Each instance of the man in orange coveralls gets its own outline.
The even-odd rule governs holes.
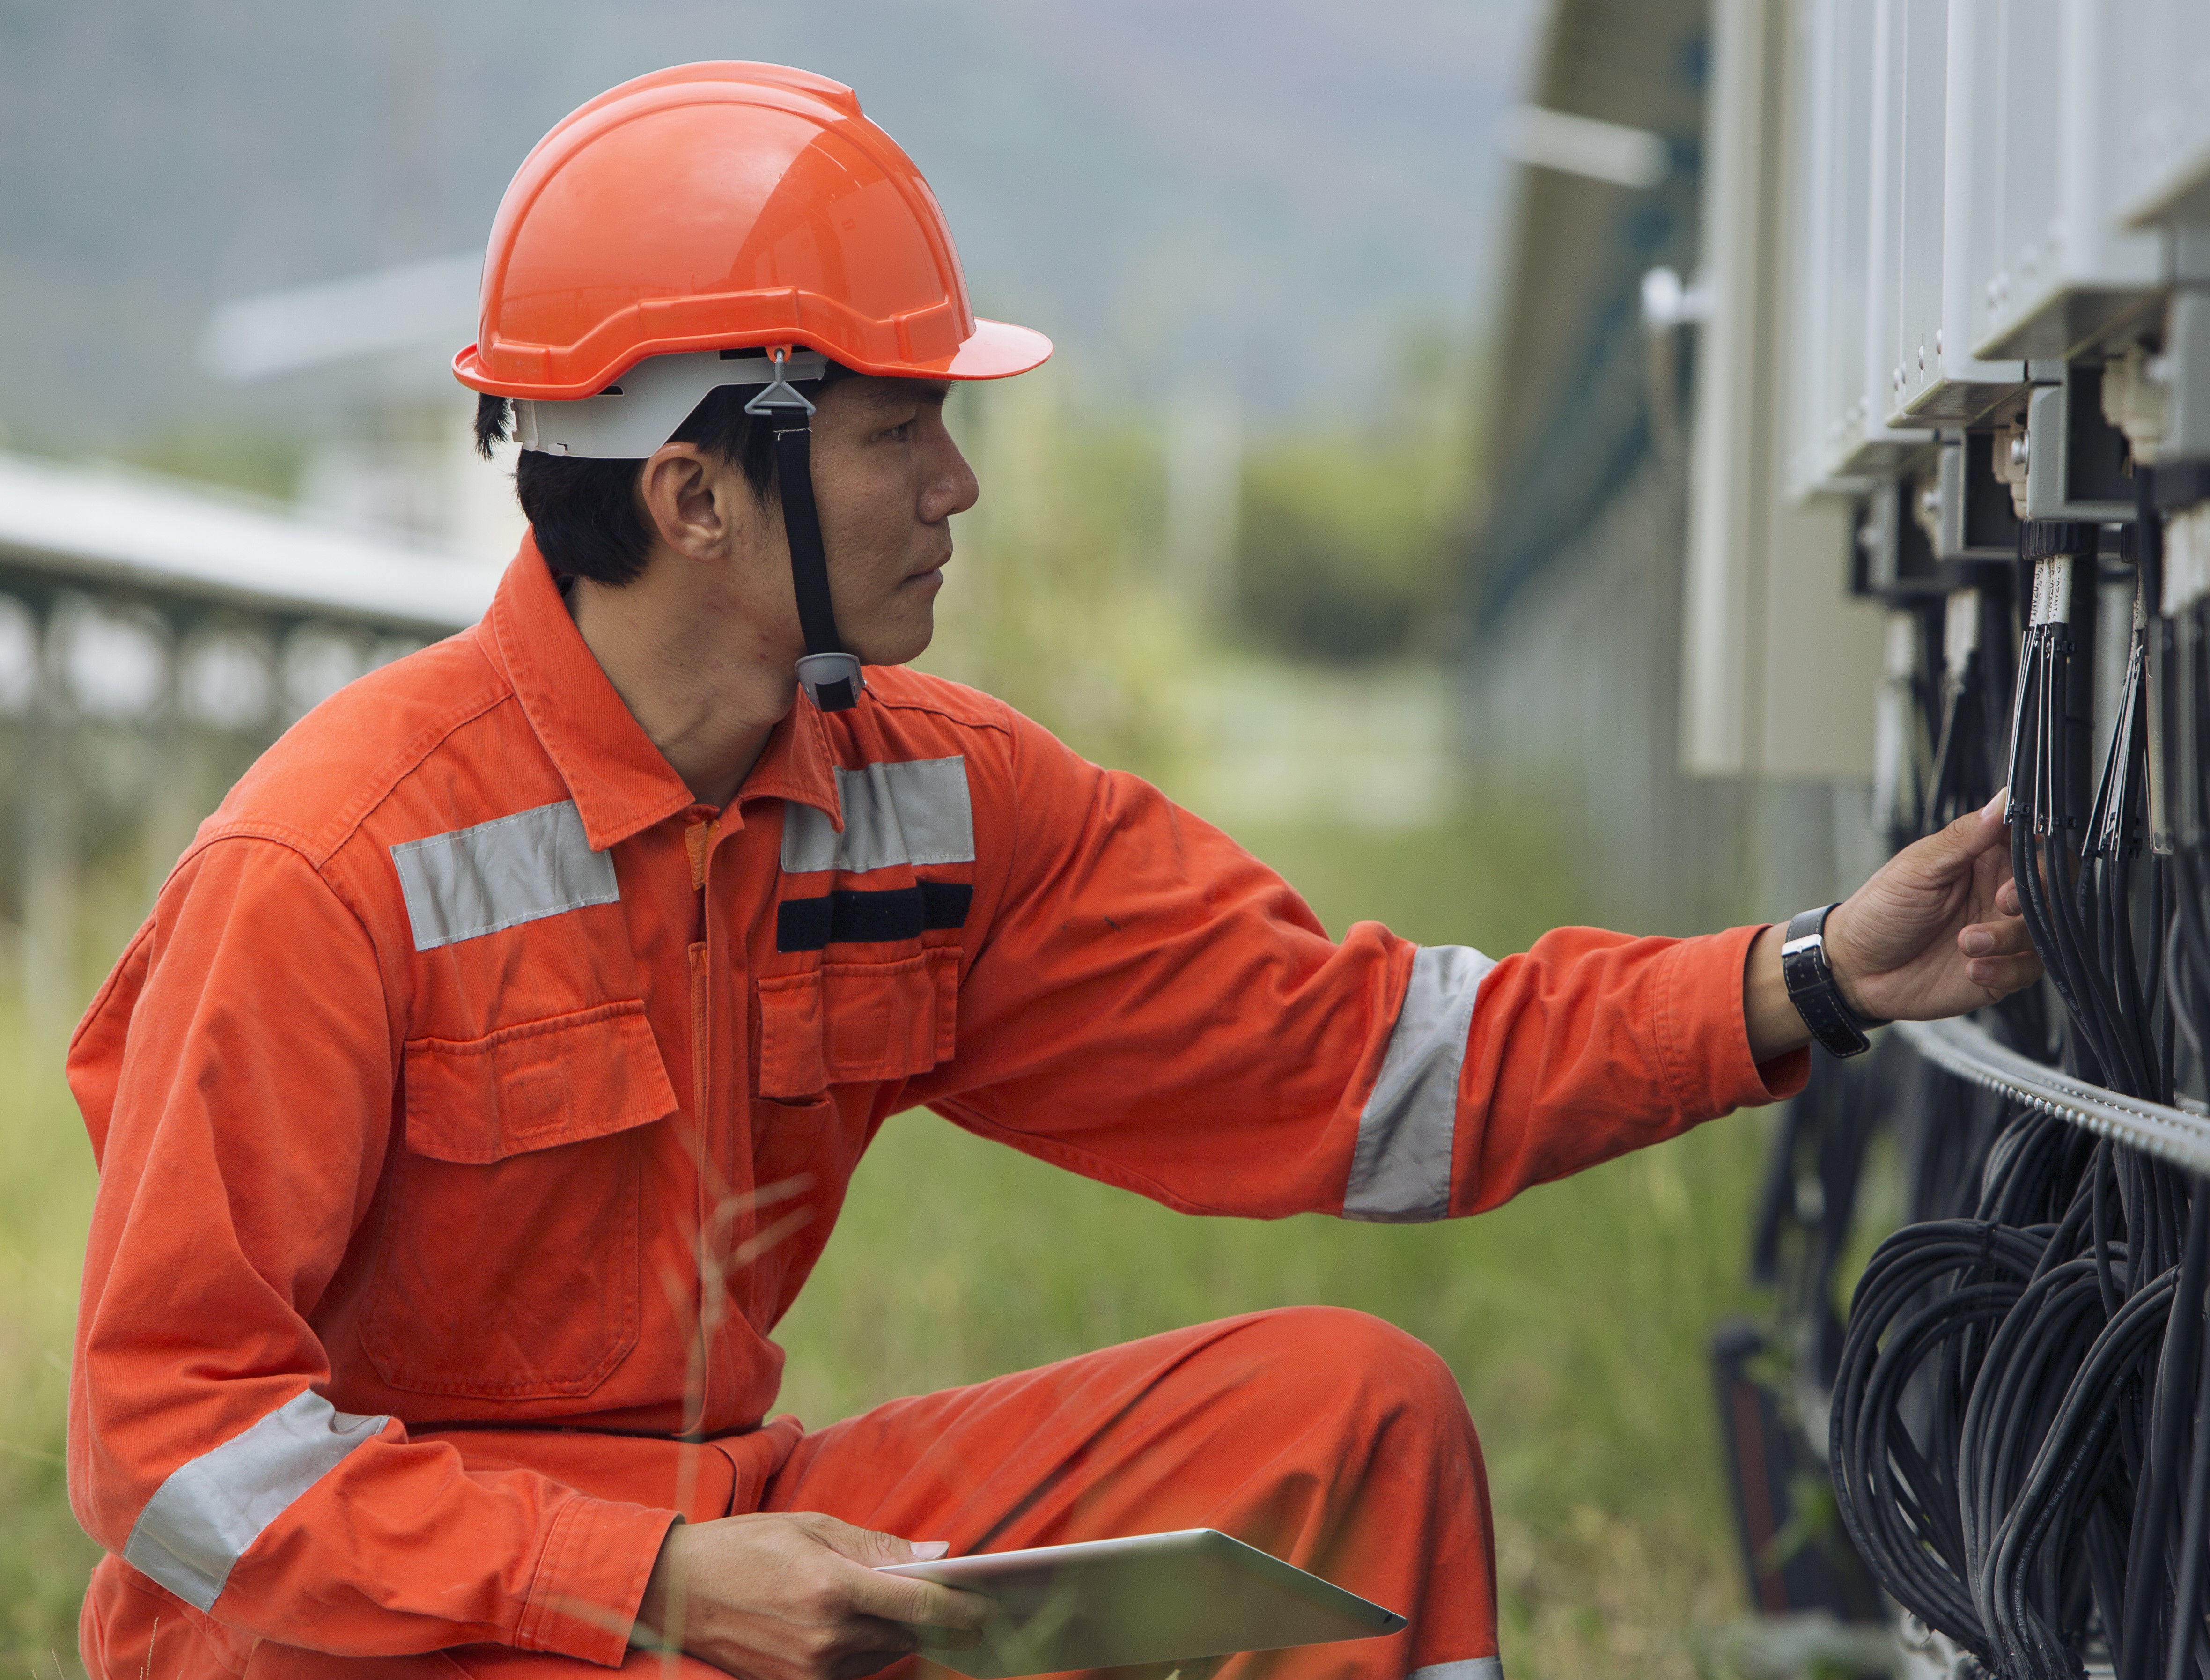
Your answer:
[[[1096,768],[993,698],[901,668],[927,645],[953,516],[978,493],[940,418],[945,381],[1017,373],[1049,352],[1037,335],[972,317],[949,234],[922,178],[843,87],[787,69],[694,64],[622,86],[569,117],[524,161],[492,233],[479,340],[456,360],[489,435],[515,426],[532,529],[480,625],[346,688],[288,732],[204,825],[77,1031],[69,1069],[102,1170],[83,1289],[69,1442],[74,1508],[106,1549],[82,1612],[82,1651],[95,1677],[559,1676],[675,1662],[774,1680],[868,1674],[914,1650],[916,1627],[971,1628],[987,1602],[866,1565],[1187,1526],[1215,1526],[1409,1615],[1398,1635],[1235,1660],[1236,1673],[1490,1680],[1498,1668],[1488,1502],[1475,1432],[1447,1369],[1404,1334],[1354,1313],[1298,1309],[1238,1317],[874,1411],[812,1434],[770,1412],[783,1356],[768,1339],[826,1242],[855,1162],[886,1116],[922,1104],[970,1131],[1190,1212],[1418,1221],[1460,1215],[1796,1085],[1808,1039],[1770,928],[1676,941],[1567,928],[1501,962],[1360,925],[1337,944],[1272,873],[1134,778]],[[1833,974],[1861,1015],[1953,1014],[2033,977],[1992,807],[1893,861],[1827,924]]]

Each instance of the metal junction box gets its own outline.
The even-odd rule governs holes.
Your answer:
[[[1867,418],[1865,371],[1870,219],[1874,8],[1857,0],[1796,0],[1790,19],[1796,79],[1783,117],[1791,129],[1787,291],[1788,348],[1791,364],[1785,456],[1786,490],[1793,499],[1854,486],[1847,463]]]
[[[1990,118],[1997,107],[1984,97],[1984,78],[1978,72],[1990,14],[2001,14],[2013,0],[1906,0],[1903,76],[1901,306],[1891,374],[1891,426],[1969,426],[2022,393],[2027,378],[2021,360],[1984,360],[1970,354],[1973,239],[1991,239],[1992,203],[1980,185],[1993,142]]]
[[[1910,148],[1911,70],[1913,46],[1933,41],[1935,58],[1930,70],[1935,133],[1940,128],[1940,90],[1946,26],[1939,4],[1923,8],[1937,27],[1929,30],[1920,0],[1878,0],[1872,9],[1874,27],[1866,332],[1862,343],[1862,415],[1845,432],[1841,470],[1852,474],[1890,474],[1902,469],[1932,444],[1932,421],[1925,430],[1898,428],[1887,423],[1896,405],[1896,346],[1900,342],[1908,184],[1924,190],[1929,168],[1938,214],[1940,150]],[[1922,79],[1918,88],[1923,99],[1930,85]]]
[[[2128,31],[2116,15],[2133,8],[2109,0],[1992,0],[1976,8],[1971,75],[1983,152],[1973,166],[1976,193],[1984,193],[1994,219],[1974,239],[1971,350],[1984,357],[2050,360],[2076,358],[2148,315],[2163,269],[2161,244],[2153,234],[2130,230],[2117,213],[2128,124],[2122,115],[2137,100],[2148,54],[2129,50],[2129,44],[2167,38]],[[2182,0],[2183,8],[2210,16],[2205,0]],[[2198,109],[2187,120],[2210,122]]]
[[[2202,0],[2106,0],[2089,10],[2106,14],[2112,50],[2122,58],[2123,101],[2105,106],[2104,116],[2116,139],[2113,183],[2116,221],[2128,227],[2163,220],[2210,223],[2210,6]]]

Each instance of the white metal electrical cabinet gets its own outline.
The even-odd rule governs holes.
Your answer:
[[[1887,422],[1894,408],[1897,346],[1901,328],[1906,182],[1928,166],[1923,151],[1914,158],[1908,152],[1908,97],[1906,68],[1911,48],[1912,0],[1878,0],[1873,7],[1874,45],[1865,333],[1860,343],[1859,417],[1845,430],[1840,470],[1853,476],[1893,474],[1929,445],[1930,431],[1893,427]],[[1935,191],[1939,192],[1939,153],[1932,160]]]
[[[1928,423],[1905,412],[1913,398],[1922,393],[1927,377],[1927,353],[1940,321],[1945,191],[1944,169],[1949,0],[1896,0],[1888,64],[1891,79],[1887,126],[1893,164],[1895,242],[1890,253],[1896,302],[1888,340],[1881,414],[1885,426],[1912,430]]]
[[[1879,670],[1880,612],[1847,596],[1854,517],[1846,497],[1785,495],[1783,416],[1805,412],[1792,386],[1799,366],[1789,352],[1806,331],[1796,312],[1806,293],[1795,285],[1781,293],[1790,257],[1817,244],[1790,233],[1789,218],[1809,207],[1789,200],[1803,175],[1788,138],[1766,145],[1761,136],[1805,132],[1783,115],[1796,108],[1803,83],[1790,61],[1807,39],[1790,0],[1714,0],[1701,265],[1711,289],[1711,317],[1700,334],[1683,620],[1681,756],[1691,775],[1863,778],[1871,771],[1871,709],[1832,704],[1832,696],[1867,693]],[[1863,395],[1861,328],[1853,389]],[[1817,637],[1797,638],[1795,625],[1818,624]]]
[[[1801,71],[1784,120],[1789,125],[1792,161],[1789,276],[1790,390],[1784,469],[1787,494],[1795,499],[1855,486],[1845,468],[1851,435],[1863,425],[1869,220],[1874,29],[1873,9],[1860,0],[1796,0],[1790,15],[1794,58]]]
[[[1796,327],[1789,347],[1794,366],[1784,418],[1784,483],[1792,500],[1833,490],[1833,456],[1843,433],[1843,414],[1852,401],[1855,360],[1836,349],[1848,336],[1840,323],[1851,316],[1863,322],[1866,170],[1840,132],[1845,62],[1839,0],[1796,0],[1788,15],[1791,57],[1801,69],[1791,107],[1781,112],[1792,160],[1788,190],[1788,315]],[[1848,213],[1851,175],[1857,178],[1857,215]],[[1873,41],[1865,33],[1865,65]],[[1863,78],[1869,94],[1869,68]]]
[[[1981,184],[1983,167],[1995,142],[1991,118],[1999,106],[1987,97],[1981,40],[2012,0],[1953,0],[1931,6],[1912,0],[1907,77],[1902,311],[1893,372],[1900,396],[1891,424],[1968,426],[2019,393],[2026,381],[2021,360],[1987,361],[1970,354],[1974,242],[1990,242],[1995,217]],[[1930,61],[1939,62],[1944,85],[1939,134],[1928,132],[1933,101]],[[1946,11],[1946,39],[1937,61],[1930,39],[1935,12]],[[1924,165],[1911,154],[1924,148],[1935,153]]]
[[[1971,348],[1992,356],[2002,333],[2017,320],[2015,300],[2021,288],[2038,287],[2044,234],[2056,214],[2058,0],[2005,0],[1978,21],[1973,70],[1978,136],[1985,153],[1976,176],[1985,213],[1973,228]]]
[[[1983,357],[2057,360],[2076,355],[2146,310],[2161,275],[2161,251],[2154,235],[2128,230],[2117,215],[2124,123],[2117,117],[2138,99],[2143,62],[2159,55],[2128,51],[2128,42],[2159,38],[2129,35],[2116,24],[2115,0],[2002,0],[1982,9],[1975,56],[1978,93],[1996,112],[1978,169],[1996,217],[1977,255],[1972,350]],[[2207,0],[2185,0],[2195,9],[2210,15]]]
[[[2122,57],[2127,90],[2125,104],[2110,107],[2116,135],[2116,218],[2128,227],[2164,220],[2210,221],[2210,4],[2204,0],[2107,0],[2110,32]]]

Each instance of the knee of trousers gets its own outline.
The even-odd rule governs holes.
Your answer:
[[[1239,1338],[1249,1338],[1248,1354],[1265,1366],[1265,1381],[1282,1400],[1315,1415],[1337,1415],[1355,1429],[1404,1424],[1441,1439],[1461,1440],[1478,1456],[1472,1423],[1456,1378],[1442,1358],[1418,1339],[1380,1319],[1349,1308],[1299,1306],[1255,1314],[1240,1328]]]

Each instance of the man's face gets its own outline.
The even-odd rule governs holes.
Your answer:
[[[811,425],[810,475],[828,561],[833,607],[843,646],[868,664],[903,664],[927,649],[933,632],[933,603],[953,547],[948,520],[976,501],[977,482],[943,424],[943,384],[872,377],[842,380],[822,391]],[[713,662],[787,672],[805,649],[778,497],[756,498],[738,466],[687,443],[671,443],[655,453],[640,474],[637,508],[658,537],[645,579],[620,592],[631,613],[643,610],[715,629]]]
[[[933,604],[954,547],[948,519],[975,505],[977,480],[943,423],[945,385],[912,380],[862,378],[842,380],[822,391],[812,423],[811,470],[838,628],[846,647],[869,664],[905,663],[927,649],[933,632]]]

